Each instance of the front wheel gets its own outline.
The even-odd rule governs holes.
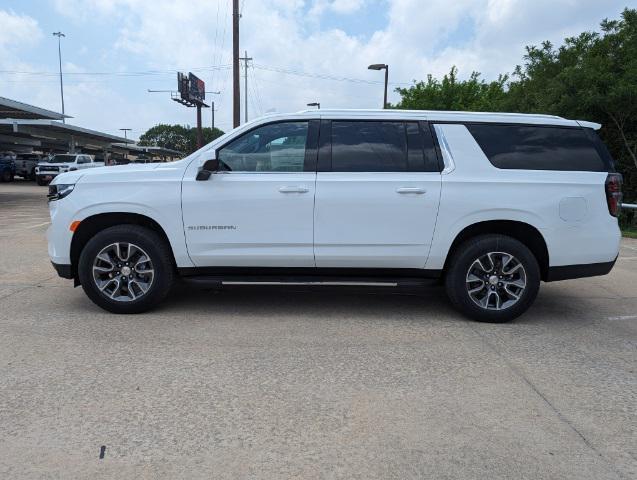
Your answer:
[[[521,242],[508,236],[491,234],[479,236],[468,240],[459,246],[451,259],[445,280],[446,290],[451,302],[460,312],[477,321],[498,323],[512,320],[526,311],[536,298],[539,289],[540,273],[537,261],[532,252]]]
[[[78,276],[83,289],[89,298],[100,307],[113,313],[140,313],[151,309],[164,299],[173,284],[174,271],[170,247],[155,231],[136,225],[119,225],[102,230],[88,242],[81,253],[78,265]]]
[[[13,180],[13,174],[10,169],[5,169],[0,176],[1,180],[4,182],[12,182]]]

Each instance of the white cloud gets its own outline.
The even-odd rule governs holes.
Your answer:
[[[8,48],[13,45],[17,45],[24,44],[31,45],[35,43],[43,36],[36,20],[29,16],[25,15],[21,15],[11,11],[0,10],[0,47],[4,48]]]
[[[362,8],[366,0],[314,0],[313,4],[310,10],[310,15],[321,15],[325,13],[348,14],[354,13]]]
[[[462,77],[479,70],[488,80],[511,70],[522,61],[525,45],[538,43],[547,39],[559,44],[564,37],[595,28],[604,17],[618,17],[624,5],[621,0],[538,0],[531,2],[523,0],[334,0],[245,0],[241,25],[241,51],[247,50],[256,65],[249,73],[250,116],[270,111],[296,111],[312,101],[320,101],[323,107],[378,107],[382,101],[382,73],[367,70],[367,65],[381,62],[390,64],[390,83],[424,79],[429,72],[439,77],[456,64]],[[224,0],[55,0],[58,11],[73,21],[109,23],[117,33],[117,41],[104,60],[103,71],[120,70],[123,63],[133,70],[193,69],[206,81],[208,90],[222,90],[222,95],[214,97],[218,108],[217,121],[226,130],[231,123],[231,72],[226,67],[212,72],[210,65],[229,66],[231,57],[230,1]],[[171,75],[148,77],[147,85],[122,79],[92,87],[89,81],[69,86],[67,110],[81,120],[95,122],[88,126],[114,131],[124,122],[141,132],[158,122],[194,123],[194,112],[163,97],[145,94],[145,88],[175,88],[176,79]],[[356,15],[377,15],[385,21],[384,26],[363,36],[347,32],[347,22]],[[317,16],[325,17],[337,14],[343,29],[321,29]],[[324,75],[379,82],[372,84],[324,79]],[[293,75],[280,70],[318,74],[314,76]],[[398,101],[397,95],[391,91],[390,101]],[[83,58],[73,58],[79,66]]]

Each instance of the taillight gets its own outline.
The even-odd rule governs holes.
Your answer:
[[[609,212],[613,217],[618,217],[620,212],[623,197],[622,190],[622,178],[621,174],[615,173],[609,173],[605,183],[605,190]]]

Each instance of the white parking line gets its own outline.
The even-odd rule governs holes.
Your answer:
[[[607,319],[612,321],[619,320],[632,320],[637,319],[637,315],[623,315],[625,316],[607,317]]]
[[[26,229],[35,228],[46,225],[50,224],[50,222],[48,221],[46,222],[45,222],[38,224],[25,227],[24,228]]]

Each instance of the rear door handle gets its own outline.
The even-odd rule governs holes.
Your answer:
[[[299,186],[284,186],[279,188],[279,192],[282,193],[306,193],[309,191],[308,188],[303,187]]]
[[[422,188],[416,187],[401,187],[396,190],[397,193],[402,194],[416,194],[420,195],[426,193],[426,190]]]

